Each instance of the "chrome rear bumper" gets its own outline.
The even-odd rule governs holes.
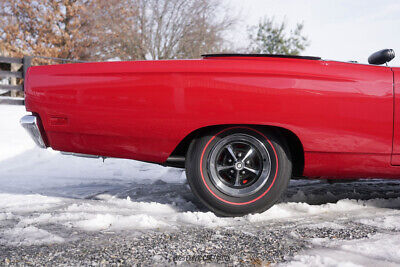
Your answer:
[[[20,125],[21,124],[23,128],[25,128],[31,137],[38,146],[42,148],[46,148],[45,142],[44,142],[41,134],[39,128],[38,124],[38,120],[36,116],[32,115],[27,115],[23,117],[22,117],[20,121]]]

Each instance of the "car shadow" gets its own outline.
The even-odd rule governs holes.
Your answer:
[[[400,198],[400,180],[363,179],[350,181],[347,182],[342,181],[330,183],[325,180],[296,180],[291,182],[282,198],[281,202],[303,202],[312,205],[318,205],[330,203],[334,203],[340,200],[346,199],[361,200],[384,199],[391,199]]]
[[[122,188],[116,188],[113,190],[109,190],[86,198],[88,199],[101,200],[103,195],[110,195],[117,198],[124,199],[128,198],[132,201],[137,202],[143,202],[165,204],[173,204],[175,208],[178,212],[195,211],[209,211],[192,193],[188,184],[186,183],[169,183],[159,180],[150,184],[135,184]]]

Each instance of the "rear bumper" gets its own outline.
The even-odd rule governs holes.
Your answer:
[[[38,119],[36,116],[32,115],[27,115],[23,117],[22,117],[20,121],[21,126],[26,130],[37,145],[42,148],[46,148],[46,145],[39,129],[38,123]]]

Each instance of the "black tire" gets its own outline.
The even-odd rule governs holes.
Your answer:
[[[251,213],[259,213],[268,209],[277,202],[287,186],[292,174],[292,166],[290,153],[284,141],[272,132],[262,132],[254,128],[237,126],[216,130],[211,133],[193,140],[188,150],[186,158],[186,173],[189,184],[193,192],[205,206],[218,215],[223,216],[240,216]],[[251,154],[246,159],[244,154]],[[251,161],[247,160],[251,156]]]

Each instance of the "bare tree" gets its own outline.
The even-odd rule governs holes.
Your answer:
[[[198,57],[203,53],[219,51],[223,49],[226,41],[223,35],[234,26],[236,19],[231,17],[226,5],[218,0],[39,0],[0,0],[0,50],[8,51],[11,56],[20,56],[24,54],[33,54],[42,56],[89,60],[102,60],[117,57],[127,60],[144,59],[192,58]]]
[[[8,51],[12,56],[20,56],[23,54],[35,54],[43,56],[58,57],[76,59],[87,59],[91,58],[90,47],[92,47],[95,40],[90,35],[90,26],[91,20],[90,13],[87,7],[93,0],[43,0],[39,1],[29,0],[18,0],[4,1],[0,1],[0,12],[2,15],[0,18],[0,50]]]
[[[231,16],[227,6],[218,0],[123,0],[122,7],[114,4],[113,8],[124,12],[124,19],[118,18],[116,23],[101,26],[105,33],[102,39],[103,50],[108,50],[107,56],[112,54],[123,59],[161,59],[184,58],[198,58],[202,53],[215,52],[223,49],[225,42],[224,34],[234,26],[236,18]],[[109,11],[98,9],[105,16],[109,16]],[[101,21],[109,21],[105,19]]]

